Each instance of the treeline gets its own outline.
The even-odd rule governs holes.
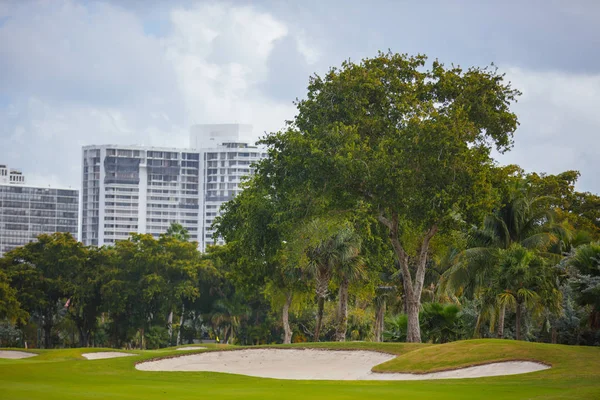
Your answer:
[[[556,175],[525,174],[518,168],[511,166],[495,171],[505,178],[497,182],[498,200],[490,214],[483,216],[478,225],[466,226],[432,240],[422,286],[418,325],[422,341],[438,343],[471,338],[500,338],[570,344],[600,345],[600,227],[599,214],[600,196],[574,191],[574,184],[579,174],[571,171]],[[296,224],[290,224],[289,219],[279,219],[289,208],[278,209],[277,201],[260,188],[255,178],[235,200],[227,204],[226,212],[218,221],[219,231],[229,242],[218,250],[223,260],[227,260],[227,275],[240,294],[259,303],[268,300],[270,321],[282,330],[275,336],[265,337],[259,342],[339,340],[408,341],[408,302],[404,277],[399,272],[399,263],[380,223],[360,209],[305,218],[300,212]],[[413,278],[417,268],[412,264],[408,267]]]
[[[197,250],[197,244],[188,242],[189,234],[179,225],[175,224],[157,240],[150,235],[132,234],[129,240],[119,242],[113,247],[86,247],[67,233],[40,235],[36,241],[6,253],[0,260],[0,308],[0,317],[5,318],[0,333],[1,345],[51,348],[57,346],[93,346],[158,348],[203,336],[199,327],[200,313],[207,298],[201,294],[220,289],[218,275],[212,266]]]
[[[326,340],[423,341],[438,343],[476,337],[488,337],[572,344],[600,345],[600,196],[574,190],[579,173],[571,170],[555,175],[527,173],[517,166],[499,167],[491,157],[492,150],[509,151],[519,121],[509,108],[520,94],[494,69],[447,67],[436,61],[428,65],[426,57],[381,53],[377,57],[343,65],[310,80],[306,99],[297,102],[298,114],[282,131],[268,135],[261,141],[269,150],[242,192],[223,207],[213,226],[227,245],[211,247],[202,255],[177,224],[159,238],[136,234],[112,247],[87,248],[65,234],[43,235],[35,242],[9,252],[0,261],[0,293],[1,345],[69,346],[160,347],[207,338],[241,344],[283,343]]]

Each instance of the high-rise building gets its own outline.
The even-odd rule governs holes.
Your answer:
[[[190,128],[190,146],[198,151],[200,155],[200,171],[202,192],[200,198],[200,228],[201,236],[199,240],[200,247],[204,250],[207,245],[215,244],[213,237],[214,231],[211,226],[223,203],[230,200],[241,191],[240,184],[245,177],[254,173],[254,163],[266,156],[264,148],[248,145],[247,138],[251,135],[252,129],[251,125],[229,124],[219,124],[215,125],[195,125]],[[217,244],[223,244],[222,240],[218,240]]]
[[[264,151],[247,143],[247,138],[251,132],[250,125],[224,124],[220,125],[196,125],[191,128],[189,149],[158,148],[139,146],[121,146],[113,145],[87,146],[83,147],[82,176],[82,218],[81,241],[87,245],[108,245],[127,238],[131,232],[148,233],[156,237],[165,232],[173,222],[181,223],[189,232],[191,240],[198,242],[201,250],[214,243],[211,225],[221,205],[239,193],[241,177],[254,173],[253,163],[265,155]]]
[[[189,231],[192,240],[198,240],[199,196],[199,153],[189,150],[132,146],[101,145],[83,147],[82,196],[82,220],[81,241],[87,245],[99,245],[113,244],[118,240],[126,239],[130,233],[149,233],[155,236],[165,233],[172,222],[179,222]]]
[[[35,240],[37,236],[43,233],[68,232],[77,238],[79,194],[79,190],[31,186],[25,184],[25,177],[20,171],[8,169],[7,165],[0,165],[0,255],[16,247],[24,245]]]

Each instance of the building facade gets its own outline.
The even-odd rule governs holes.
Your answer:
[[[82,201],[82,219],[81,240],[84,244],[100,246],[113,244],[118,240],[127,239],[130,233],[149,233],[156,237],[165,232],[172,222],[181,223],[189,232],[192,240],[198,240],[199,196],[199,153],[180,149],[103,145],[101,146],[87,146],[83,148]]]
[[[7,165],[3,164],[0,164],[0,184],[25,184],[25,177],[20,170],[13,169],[9,169]]]
[[[241,191],[240,184],[247,177],[255,172],[254,164],[266,155],[265,150],[237,140],[222,143],[214,148],[202,149],[200,154],[201,160],[200,172],[202,185],[202,191],[199,202],[201,215],[200,222],[200,230],[202,234],[199,243],[201,249],[205,250],[208,245],[223,244],[223,240],[214,240],[214,230],[212,226],[215,218],[219,215],[222,204],[234,198]]]
[[[10,171],[4,165],[0,165],[0,176],[8,176],[7,180],[0,181],[0,256],[6,252],[35,240],[38,235],[59,232],[68,232],[77,238],[78,228],[79,198],[79,191],[72,189],[63,189],[31,186],[24,184],[25,179],[21,172],[13,170],[3,175],[3,171]]]
[[[139,146],[121,146],[109,145],[84,147],[82,165],[82,220],[81,239],[84,244],[101,246],[114,244],[118,240],[127,239],[130,233],[149,233],[156,237],[165,232],[173,221],[182,224],[190,234],[190,240],[197,241],[201,250],[214,243],[212,225],[221,205],[239,193],[242,178],[255,172],[252,164],[265,155],[264,150],[251,146],[243,138],[251,133],[251,125],[225,124],[221,125],[194,125],[190,131],[190,149],[155,148]]]

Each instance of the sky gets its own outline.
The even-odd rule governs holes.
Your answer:
[[[512,151],[496,158],[502,164],[516,163],[529,172],[559,173],[566,170],[579,170],[582,174],[576,189],[600,193],[600,10],[600,2],[593,0],[464,1],[458,0],[421,1],[275,0],[254,1],[52,0],[0,0],[0,162],[24,171],[30,184],[81,187],[81,146],[93,144],[137,144],[174,147],[187,147],[189,127],[197,123],[246,123],[254,125],[253,141],[267,132],[277,131],[295,115],[294,99],[305,97],[309,75],[323,73],[349,59],[355,61],[376,55],[378,50],[414,54],[421,53],[447,64],[483,67],[493,62],[523,94],[513,108],[520,120]]]

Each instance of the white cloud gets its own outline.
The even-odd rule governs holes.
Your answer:
[[[171,27],[166,37],[160,38],[145,34],[142,21],[131,11],[99,2],[85,7],[76,1],[65,0],[58,2],[19,3],[8,11],[9,19],[0,28],[0,88],[11,94],[5,106],[0,105],[0,136],[7,141],[0,149],[0,160],[22,169],[32,183],[54,183],[63,186],[79,186],[81,145],[108,143],[184,147],[188,144],[187,131],[191,123],[249,122],[255,126],[255,139],[265,131],[277,130],[293,115],[295,109],[291,103],[274,100],[260,90],[260,85],[269,78],[268,61],[274,46],[280,40],[290,34],[286,25],[269,14],[250,7],[236,7],[222,2],[172,10],[169,16]]]
[[[600,75],[571,74],[552,71],[543,72],[512,67],[508,69],[507,77],[523,94],[514,108],[521,124],[515,135],[515,145],[514,150],[498,158],[503,163],[517,163],[529,171],[556,173],[574,169],[579,170],[582,175],[578,186],[579,190],[597,191],[600,187],[600,178],[597,173],[600,168],[600,112]]]
[[[288,29],[283,23],[274,19],[271,15],[259,12],[249,7],[236,8],[232,6],[211,4],[198,6],[192,9],[179,9],[172,12],[173,33],[165,40],[166,53],[177,73],[180,89],[186,104],[186,109],[190,124],[202,122],[213,123],[237,121],[254,124],[259,132],[263,130],[276,130],[283,126],[283,121],[293,116],[294,108],[291,103],[284,105],[270,99],[257,90],[257,86],[266,80],[268,72],[267,63],[272,50],[276,42],[288,34]]]
[[[319,49],[315,46],[311,45],[308,41],[306,35],[304,31],[300,30],[296,35],[296,44],[298,52],[303,55],[307,64],[312,65],[318,62],[321,55]]]

